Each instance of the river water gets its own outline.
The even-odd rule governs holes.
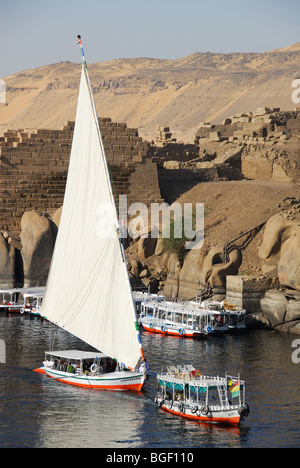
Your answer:
[[[155,374],[147,380],[143,394],[108,392],[79,389],[63,385],[31,370],[41,365],[45,351],[50,349],[54,335],[54,327],[50,323],[26,316],[8,317],[0,316],[0,339],[6,343],[6,364],[0,364],[0,448],[93,448],[135,449],[139,448],[164,449],[255,447],[278,447],[291,448],[300,446],[300,365],[292,362],[292,343],[298,336],[283,334],[268,330],[248,331],[242,334],[210,337],[206,340],[192,340],[141,333],[144,351],[152,372],[159,372],[168,365],[190,363],[207,375],[223,374],[226,370],[234,375],[241,374],[241,379],[246,380],[246,393],[251,412],[238,428],[228,428],[188,421],[168,414],[158,409],[153,401],[156,390]],[[57,330],[56,349],[89,349],[86,345],[62,330]]]

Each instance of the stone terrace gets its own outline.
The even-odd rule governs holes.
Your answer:
[[[74,127],[74,122],[68,122],[62,130],[41,129],[29,132],[22,130],[14,131],[9,129],[0,140],[0,227],[17,234],[20,232],[20,220],[25,210],[37,210],[50,215],[63,204],[63,200]],[[142,202],[148,205],[152,202],[162,202],[156,164],[148,154],[149,144],[139,137],[137,129],[127,128],[126,123],[114,123],[108,118],[99,119],[103,141],[116,195],[124,194],[128,195],[128,203]]]

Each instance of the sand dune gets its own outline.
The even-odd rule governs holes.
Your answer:
[[[130,126],[139,128],[140,134],[149,139],[154,138],[159,125],[168,125],[176,137],[186,142],[192,141],[201,121],[221,122],[225,117],[244,111],[253,111],[262,106],[279,107],[283,110],[292,110],[295,106],[291,99],[291,86],[295,73],[299,72],[300,54],[300,43],[282,49],[263,53],[233,53],[229,54],[197,53],[175,60],[163,60],[147,58],[121,59],[100,63],[91,64],[89,68],[98,114],[103,117],[111,117],[114,121],[125,122]],[[68,62],[63,62],[25,71],[5,78],[7,89],[7,106],[0,105],[0,134],[7,129],[32,128],[59,128],[67,121],[75,119],[77,97],[80,75],[80,65]]]

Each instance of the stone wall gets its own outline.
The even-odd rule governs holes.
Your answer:
[[[207,146],[217,143],[221,145],[231,144],[240,146],[241,150],[239,169],[245,178],[281,181],[285,182],[296,181],[300,178],[299,148],[300,128],[300,111],[283,112],[278,108],[273,109],[267,108],[260,108],[255,112],[242,113],[228,118],[221,124],[215,125],[208,123],[202,123],[196,134],[196,141],[200,147]]]
[[[231,275],[226,277],[226,300],[239,306],[247,310],[247,313],[260,313],[260,301],[263,297],[266,291],[270,286],[270,278],[258,278],[250,276],[244,275]]]
[[[64,193],[74,128],[74,122],[69,122],[60,130],[41,129],[29,132],[22,130],[14,131],[9,129],[0,140],[0,227],[17,234],[20,230],[20,221],[23,214],[26,210],[39,210],[51,215],[63,202]],[[127,128],[126,123],[114,123],[108,118],[103,118],[99,121],[107,158],[113,182],[113,188],[116,195],[124,194],[128,195],[130,203],[141,201],[147,204],[162,201],[159,186],[156,164],[148,154],[149,144],[139,137],[137,129]]]

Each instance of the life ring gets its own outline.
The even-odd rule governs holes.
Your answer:
[[[207,327],[207,332],[210,333],[212,332],[212,328],[211,327]]]
[[[20,309],[20,313],[23,314],[24,314],[25,310],[23,307]]]
[[[90,371],[93,373],[95,373],[99,371],[99,369],[98,365],[94,363],[90,368]]]
[[[164,332],[165,332],[165,327],[163,324],[161,327],[161,331]]]
[[[183,330],[181,327],[178,331],[179,334],[182,335],[183,335]]]
[[[209,410],[208,406],[204,406],[201,408],[201,412],[203,415],[207,415],[209,411]]]
[[[191,413],[194,414],[198,411],[198,406],[193,406],[191,410]]]

